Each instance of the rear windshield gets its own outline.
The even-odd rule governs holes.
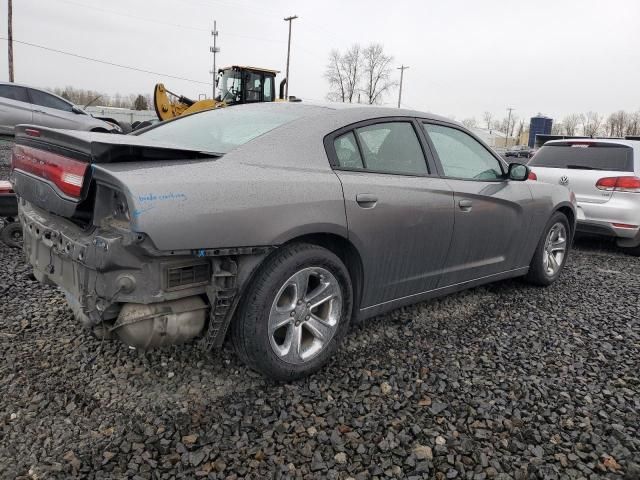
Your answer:
[[[213,110],[191,115],[163,124],[139,134],[141,137],[167,144],[167,143],[190,149],[224,154],[239,146],[284,124],[290,122],[307,114],[309,109],[273,106],[269,109],[262,106],[235,106]]]
[[[528,166],[535,166],[552,168],[579,169],[585,169],[629,172],[633,171],[633,148],[622,145],[584,143],[578,144],[545,145],[539,149],[530,162]]]

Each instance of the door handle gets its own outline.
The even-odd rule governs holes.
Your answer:
[[[464,199],[465,200],[460,200],[458,203],[459,207],[461,210],[466,212],[471,211],[473,204],[474,203],[470,200]]]
[[[373,208],[377,204],[378,198],[374,195],[365,193],[361,193],[356,195],[356,201],[360,207],[365,208]]]

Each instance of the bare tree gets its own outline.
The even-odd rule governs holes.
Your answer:
[[[352,103],[361,83],[362,74],[363,57],[361,47],[357,44],[353,44],[343,55],[337,50],[331,50],[330,57],[325,73],[325,77],[329,80],[330,90],[327,97],[332,100]]]
[[[630,114],[630,117],[627,128],[626,135],[636,136],[640,135],[640,111]]]
[[[493,120],[493,116],[491,112],[485,111],[483,115],[483,119],[486,125],[487,130],[488,129],[491,129],[493,125],[492,120]]]
[[[378,43],[374,43],[365,48],[362,53],[363,60],[362,71],[365,85],[363,91],[369,104],[376,104],[381,100],[385,93],[395,86],[395,82],[391,81],[391,64],[393,57],[384,53],[383,46]]]
[[[524,120],[521,120],[518,125],[517,138],[518,144],[520,143],[520,139],[523,134],[524,130]]]
[[[346,74],[346,90],[345,95],[346,99],[349,103],[353,103],[354,96],[358,89],[358,86],[360,82],[362,73],[362,50],[358,44],[354,44],[342,57],[342,67]]]
[[[567,136],[572,136],[576,135],[578,125],[580,121],[580,115],[576,114],[571,114],[566,116],[565,116],[562,122],[565,131]]]
[[[554,122],[552,125],[551,134],[554,135],[563,135],[564,127],[563,123],[559,122]]]
[[[148,110],[148,106],[146,98],[142,95],[137,95],[136,99],[135,97],[133,108],[136,110]]]
[[[471,117],[469,118],[463,119],[461,123],[466,127],[469,128],[476,128],[477,126],[477,121],[475,117]]]
[[[582,124],[583,130],[583,135],[592,137],[597,135],[600,130],[602,124],[603,118],[601,115],[596,112],[590,111],[585,114],[580,114],[580,120]]]
[[[342,69],[343,63],[341,54],[336,48],[330,51],[329,62],[326,68],[325,77],[329,82],[329,86],[330,90],[327,96],[328,100],[344,102],[346,101],[346,92],[347,88],[346,81],[346,74]]]

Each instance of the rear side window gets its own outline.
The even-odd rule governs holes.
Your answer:
[[[428,173],[424,155],[415,131],[411,123],[407,122],[389,122],[374,124],[356,129],[362,151],[363,162],[366,169],[374,171],[415,175],[422,175]]]
[[[334,146],[339,166],[345,168],[363,168],[363,164],[353,132],[350,132],[334,139]]]
[[[29,103],[26,88],[18,86],[6,85],[0,85],[0,96],[8,99],[13,100]]]
[[[30,93],[33,104],[64,111],[72,112],[72,105],[63,100],[44,92],[38,90],[30,89]]]
[[[540,148],[530,162],[529,166],[545,167],[550,168],[579,169],[612,171],[633,172],[633,148],[623,145],[596,143],[568,143],[556,145],[546,145]]]

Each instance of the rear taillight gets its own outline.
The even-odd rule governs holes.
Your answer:
[[[11,164],[13,170],[21,171],[44,179],[52,183],[64,194],[78,199],[81,195],[85,174],[89,164],[85,162],[72,159],[61,155],[27,146],[21,145],[16,145],[13,149]]]
[[[596,184],[596,187],[601,190],[610,191],[618,191],[636,193],[640,193],[640,178],[633,176],[623,176],[619,177],[607,177],[599,179]]]
[[[537,176],[533,171],[529,171],[528,178],[528,180],[537,180]]]
[[[0,194],[4,194],[13,193],[13,191],[11,183],[7,181],[0,181]]]

